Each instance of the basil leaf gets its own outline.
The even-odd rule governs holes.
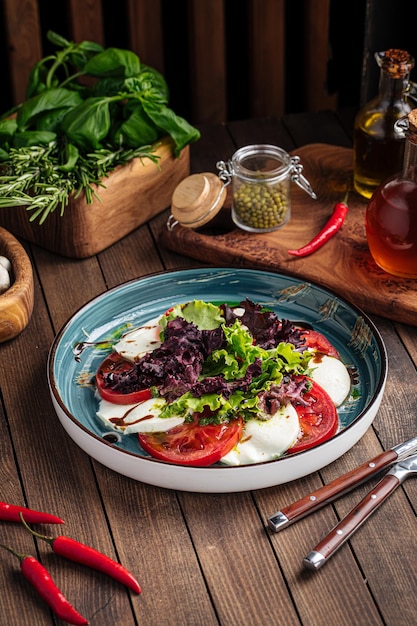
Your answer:
[[[104,97],[116,95],[123,90],[124,83],[124,79],[120,77],[106,77],[98,80],[93,87],[92,92],[92,96],[97,97]]]
[[[59,132],[62,119],[68,111],[68,108],[61,108],[51,111],[47,111],[44,115],[40,115],[36,118],[35,129],[38,130],[42,130],[54,132]]]
[[[85,69],[86,64],[88,63],[90,59],[103,50],[102,46],[97,50],[89,50],[87,46],[84,50],[80,43],[71,53],[66,60],[67,65],[73,68],[78,68],[79,72],[86,74]],[[70,80],[71,88],[73,88],[79,83],[71,81]],[[77,74],[75,74],[75,78],[77,79]],[[69,70],[68,68],[68,73],[70,73]]]
[[[78,146],[87,150],[95,150],[101,147],[100,141],[106,137],[110,128],[110,116],[109,107],[110,99],[96,98],[89,98],[68,112],[64,117],[62,121],[62,128],[68,138]]]
[[[143,145],[153,144],[159,137],[160,133],[156,127],[144,113],[142,107],[138,106],[133,111],[127,120],[126,120],[119,126],[114,134],[114,141],[118,144],[125,145],[131,147],[137,147]]]
[[[107,77],[111,76],[116,77],[129,77],[134,76],[140,72],[140,62],[139,58],[134,52],[127,50],[123,50],[116,48],[109,48],[89,59],[84,68],[85,73],[98,77]]]
[[[56,134],[51,132],[45,131],[27,130],[29,131],[16,132],[13,138],[13,147],[17,148],[29,146],[34,146],[46,144],[56,140]]]
[[[160,73],[146,66],[142,66],[142,69],[138,75],[126,79],[123,86],[124,90],[133,94],[139,94],[149,99],[167,104],[169,99],[169,90],[166,81]]]
[[[164,131],[171,136],[175,144],[175,156],[178,157],[183,148],[189,143],[196,141],[200,138],[200,133],[196,128],[192,126],[183,118],[175,114],[173,110],[163,105],[143,100],[142,102],[144,110],[157,127]]]
[[[0,121],[0,144],[9,143],[17,129],[17,123],[15,119],[5,119]]]
[[[78,106],[82,100],[81,96],[76,92],[63,88],[52,88],[44,91],[26,101],[21,107],[17,115],[17,123],[20,130],[27,130],[36,117],[48,111],[64,107],[69,108]]]
[[[87,54],[88,56],[91,55],[97,54],[103,51],[104,49],[102,45],[91,41],[86,40],[77,44],[77,51],[79,51]]]
[[[47,39],[55,46],[65,48],[71,45],[71,44],[72,43],[62,36],[51,30],[50,29],[47,33]]]
[[[158,89],[162,97],[168,101],[169,99],[169,89],[165,79],[163,75],[155,69],[151,67],[142,64],[140,73],[139,78],[147,80],[151,82],[153,88]]]
[[[65,148],[66,162],[60,166],[60,170],[65,171],[70,171],[74,170],[74,169],[79,157],[79,150],[74,144],[68,143]]]

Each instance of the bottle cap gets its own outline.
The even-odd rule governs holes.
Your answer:
[[[379,66],[393,79],[405,78],[414,67],[414,58],[407,51],[399,49],[389,49],[375,54],[375,57]]]
[[[207,172],[190,175],[182,181],[175,189],[172,196],[171,213],[175,221],[186,227],[193,228],[197,228],[202,226],[211,220],[221,210],[226,198],[226,189],[220,178],[213,173]]]

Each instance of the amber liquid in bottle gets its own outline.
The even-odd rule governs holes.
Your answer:
[[[417,278],[417,182],[401,178],[396,178],[391,180],[377,189],[367,207],[366,220],[366,230],[369,249],[375,262],[385,271],[391,274],[407,278]]]

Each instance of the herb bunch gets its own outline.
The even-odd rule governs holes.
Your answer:
[[[103,180],[111,171],[135,158],[149,158],[158,166],[158,157],[154,152],[160,138],[168,135],[172,138],[176,158],[186,145],[199,139],[199,131],[168,108],[169,92],[164,77],[154,69],[142,64],[138,56],[131,51],[114,48],[104,49],[101,45],[87,41],[76,44],[50,31],[47,37],[57,49],[56,53],[43,58],[32,68],[27,87],[27,100],[0,117],[0,207],[25,206],[31,213],[31,221],[39,218],[41,224],[57,207],[62,215],[71,195],[78,196],[83,192],[88,203],[98,196],[97,187],[105,186]]]

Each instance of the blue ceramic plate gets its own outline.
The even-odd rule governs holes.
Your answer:
[[[88,454],[109,468],[139,481],[163,487],[196,492],[234,492],[267,487],[296,479],[315,471],[337,459],[359,440],[373,421],[382,399],[387,373],[387,360],[385,348],[379,333],[367,315],[333,293],[317,285],[287,276],[257,270],[222,268],[203,268],[159,273],[128,282],[98,296],[75,313],[55,338],[48,358],[48,379],[52,400],[59,419],[71,438]],[[308,324],[325,335],[337,348],[344,363],[355,373],[353,398],[339,410],[340,431],[330,440],[305,452],[258,464],[234,467],[216,466],[197,468],[173,465],[150,458],[140,447],[135,435],[115,437],[114,433],[104,432],[102,423],[96,418],[97,402],[90,381],[101,361],[111,348],[96,347],[95,343],[114,339],[116,334],[127,327],[140,325],[160,315],[172,305],[197,299],[215,302],[237,303],[246,298],[273,309],[279,317]],[[88,342],[84,350],[76,358],[73,347],[82,342]]]

